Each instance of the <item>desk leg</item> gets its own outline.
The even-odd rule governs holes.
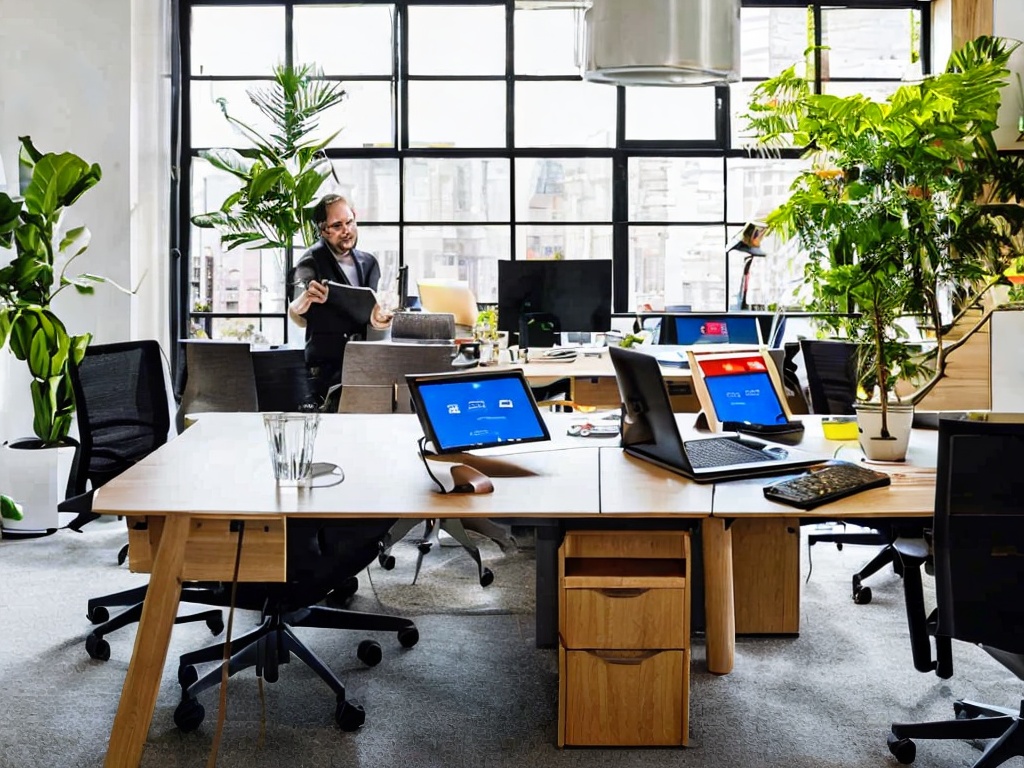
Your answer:
[[[191,522],[187,515],[171,515],[166,518],[156,554],[140,621],[137,629],[135,645],[111,733],[104,768],[136,768],[140,763],[157,699],[172,629],[179,604],[186,543]]]
[[[558,549],[561,543],[562,535],[560,526],[540,525],[535,528],[536,605],[535,612],[536,633],[535,644],[537,648],[556,648],[558,644]]]
[[[705,584],[705,633],[707,664],[709,673],[722,675],[730,673],[733,669],[735,644],[735,624],[732,559],[732,537],[724,519],[709,517],[702,521],[702,537]]]

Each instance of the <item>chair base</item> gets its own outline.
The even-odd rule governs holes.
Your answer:
[[[1019,710],[1000,707],[958,699],[953,705],[956,716],[954,720],[913,723],[892,723],[888,743],[890,751],[901,764],[911,764],[916,756],[916,746],[912,739],[959,739],[963,740],[994,739],[974,764],[972,768],[994,768],[1015,757],[1024,756],[1024,700]]]
[[[418,631],[411,620],[393,616],[349,611],[321,606],[313,606],[302,610],[267,615],[258,627],[231,641],[232,654],[228,662],[228,677],[252,666],[258,675],[271,684],[278,680],[280,666],[289,662],[293,654],[308,666],[329,686],[336,696],[335,720],[342,730],[351,731],[361,726],[366,718],[360,705],[346,697],[344,684],[324,662],[294,634],[293,628],[298,626],[337,629],[352,629],[372,631],[395,631],[401,646],[411,648],[419,641]],[[198,694],[219,684],[224,672],[220,663],[201,677],[195,665],[223,660],[225,644],[219,643],[181,655],[179,661],[178,680],[182,690],[182,700],[174,714],[175,723],[184,733],[197,729],[205,717],[205,710],[197,701]],[[372,641],[362,641],[357,655],[364,663],[374,667],[381,659],[380,646]]]
[[[503,552],[516,544],[504,527],[489,520],[446,519],[427,519],[423,536],[416,541],[418,555],[412,584],[416,584],[424,556],[432,550],[435,533],[438,529],[446,532],[462,546],[477,565],[479,582],[484,588],[494,582],[494,574],[490,569],[483,566],[479,549],[468,536],[467,529],[476,531],[495,541]],[[390,550],[395,541],[401,540],[421,521],[414,519],[403,519],[394,525],[382,540],[378,557],[379,564],[386,570],[391,570],[395,564]]]

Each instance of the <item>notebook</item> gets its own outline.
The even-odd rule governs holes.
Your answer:
[[[713,432],[735,430],[737,425],[758,425],[782,429],[793,422],[782,383],[775,365],[765,351],[739,351],[705,354],[690,350],[688,356],[695,394],[707,419],[708,428]]]
[[[682,439],[658,362],[654,357],[627,349],[614,347],[609,350],[622,402],[623,413],[621,445],[626,453],[648,461],[698,482],[705,482],[782,474],[827,460],[829,456],[799,450],[767,441],[735,434],[687,440]]]
[[[411,374],[406,377],[415,410],[426,438],[437,455],[472,451],[480,454],[484,448],[506,449],[520,445],[550,441],[550,435],[522,371],[517,369],[498,371],[474,371],[434,374]]]

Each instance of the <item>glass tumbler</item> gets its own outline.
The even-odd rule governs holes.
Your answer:
[[[264,413],[263,417],[274,476],[278,486],[287,487],[307,487],[311,484],[314,444],[320,418],[320,413]]]

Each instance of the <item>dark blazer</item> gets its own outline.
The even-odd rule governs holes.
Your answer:
[[[307,363],[326,362],[339,363],[344,353],[344,346],[351,338],[362,338],[365,334],[366,326],[324,304],[313,304],[306,313],[305,346],[305,358]],[[293,286],[314,279],[318,281],[331,280],[345,284],[351,284],[326,243],[321,239],[301,255],[293,270],[290,282]],[[359,285],[376,290],[380,279],[380,268],[377,260],[372,254],[353,249],[352,253],[359,278]]]

